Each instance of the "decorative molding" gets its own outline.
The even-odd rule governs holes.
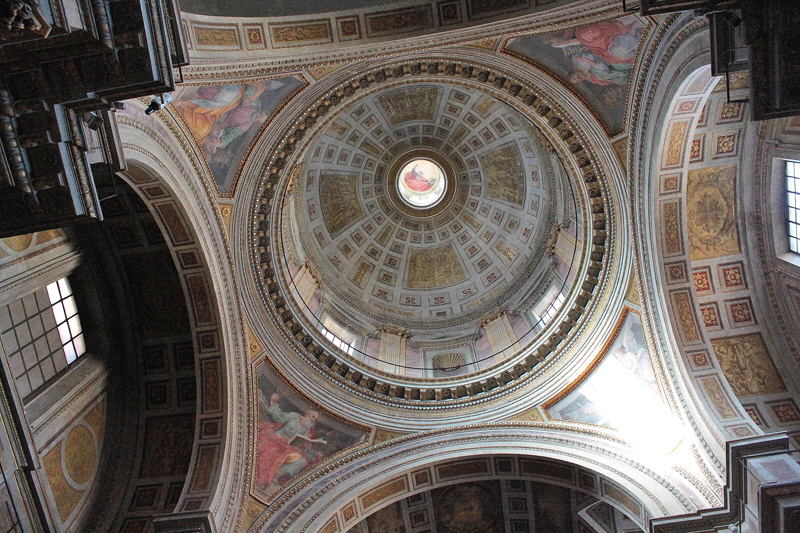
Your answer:
[[[165,122],[144,116],[145,102],[131,104],[127,113],[117,115],[123,134],[127,128],[129,136],[126,140],[145,138],[146,142],[139,144],[129,142],[125,147],[128,161],[163,169],[161,179],[179,203],[183,205],[204,255],[209,275],[215,282],[213,286],[219,313],[220,327],[227,333],[220,338],[220,350],[228,356],[223,358],[224,398],[227,405],[227,415],[218,476],[211,489],[207,505],[213,509],[224,509],[214,520],[224,530],[241,515],[238,504],[224,502],[238,502],[243,496],[245,469],[250,460],[250,439],[253,429],[248,406],[249,390],[245,357],[234,355],[248,353],[247,334],[240,294],[239,282],[222,216],[215,202],[215,190],[193,156],[192,150],[180,134],[171,135],[167,133],[174,123],[167,113]],[[166,157],[157,156],[144,148],[156,145]],[[202,424],[203,417],[198,416],[198,424]]]
[[[270,18],[232,17],[226,19],[244,35],[253,24],[266,25],[284,24],[299,28],[292,34],[293,42],[304,45],[286,49],[286,41],[276,42],[271,34],[263,48],[251,48],[238,45],[237,60],[241,66],[243,56],[252,64],[269,65],[275,68],[312,68],[336,62],[349,62],[401,52],[429,50],[443,46],[454,46],[466,44],[480,44],[499,35],[514,35],[539,31],[555,31],[584,21],[620,16],[619,5],[612,0],[604,0],[579,3],[575,1],[563,3],[555,7],[548,5],[534,5],[520,12],[518,5],[501,8],[478,20],[464,17],[459,6],[457,15],[445,13],[446,21],[441,17],[443,4],[434,0],[428,0],[401,10],[386,11],[386,5],[358,10],[342,11],[326,14],[324,19],[317,14],[303,17],[274,17]],[[191,66],[184,69],[185,80],[193,79],[195,73],[210,70],[202,64],[215,63],[223,68],[238,68],[232,65],[224,67],[221,60],[232,53],[221,48],[202,50],[196,46],[190,53]],[[182,22],[189,28],[206,25],[219,18],[182,12]],[[328,34],[324,45],[321,39],[309,39],[318,33],[314,28],[324,23],[335,30]],[[373,27],[377,21],[381,28]]]
[[[34,424],[38,421],[33,421],[32,429],[34,438],[38,439],[47,431],[50,426],[58,421],[63,415],[86,397],[91,392],[96,389],[99,389],[98,394],[105,388],[108,371],[103,369],[98,369],[93,372],[94,376],[77,388],[70,391],[70,395],[66,396],[54,407],[58,406],[56,411],[50,411],[48,416],[37,426]]]
[[[189,81],[206,78],[231,79],[328,67],[339,64],[344,66],[358,61],[373,60],[395,54],[413,52],[429,53],[442,48],[478,44],[501,35],[509,38],[531,33],[563,30],[584,22],[588,23],[599,18],[612,18],[621,15],[619,3],[613,0],[597,0],[578,4],[570,3],[539,13],[462,28],[450,29],[443,32],[430,32],[405,38],[389,37],[366,43],[348,41],[344,46],[331,46],[306,49],[290,49],[291,55],[280,55],[278,50],[270,50],[266,58],[264,52],[257,54],[250,53],[251,58],[242,60],[240,52],[235,63],[229,62],[227,58],[196,53],[191,55],[191,66],[183,68],[184,80]]]
[[[651,521],[650,531],[654,533],[696,533],[722,530],[732,525],[742,523],[746,517],[746,507],[743,503],[751,504],[750,498],[751,488],[748,483],[757,486],[761,484],[757,476],[748,472],[748,459],[756,458],[760,455],[772,455],[788,451],[788,436],[776,435],[754,437],[728,443],[726,453],[727,480],[725,486],[723,503],[720,507],[700,510],[696,512],[681,516],[662,518],[656,518]]]
[[[178,513],[155,515],[153,519],[153,528],[156,533],[215,533],[218,531],[210,511],[201,511],[185,512]]]

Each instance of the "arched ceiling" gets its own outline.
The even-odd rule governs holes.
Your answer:
[[[648,307],[632,303],[641,322],[624,319],[634,297],[627,298],[632,260],[625,182],[613,147],[624,162],[628,139],[616,138],[635,118],[638,104],[603,101],[602,83],[569,80],[576,58],[593,44],[573,30],[570,48],[556,48],[570,31],[554,24],[533,34],[498,37],[483,50],[476,46],[410,53],[385,59],[379,51],[339,68],[325,64],[334,52],[304,70],[261,71],[258,75],[295,75],[307,82],[258,130],[242,157],[240,189],[232,188],[234,237],[238,266],[251,267],[245,305],[253,333],[265,346],[251,345],[251,364],[276,382],[254,383],[269,402],[283,376],[313,404],[364,425],[353,432],[368,442],[370,425],[385,429],[389,439],[414,431],[477,421],[510,419],[541,422],[562,430],[566,420],[597,427],[598,421],[569,418],[557,403],[582,395],[581,386],[612,346],[629,349],[632,330],[641,333],[634,354],[652,362],[654,387],[672,411],[680,412],[687,403],[671,382],[675,368],[648,334]],[[363,342],[358,349],[374,358],[391,349],[417,351],[421,367],[429,364],[429,356],[483,343],[493,356],[500,329],[514,341],[519,319],[536,306],[552,276],[565,280],[564,302],[541,328],[540,336],[519,343],[511,355],[451,376],[402,374],[367,362],[325,339],[328,318]],[[395,165],[406,152],[429,149],[453,168],[452,200],[443,211],[427,218],[391,200]],[[715,444],[706,432],[681,450],[695,455],[688,479],[712,502],[717,479],[702,468],[715,462]],[[630,45],[614,65],[625,63],[623,86],[639,99],[642,84],[633,65],[645,71],[652,57]],[[624,36],[640,38],[653,25],[623,16],[614,25]],[[254,491],[266,504],[282,488],[271,481],[255,484]],[[613,439],[629,440],[623,426],[611,423]],[[253,404],[260,420],[267,420],[260,397]],[[577,204],[570,213],[568,188],[574,187]],[[565,244],[578,253],[565,262]],[[605,18],[593,29],[611,31]],[[255,442],[270,442],[261,428]],[[284,398],[284,409],[303,411]],[[507,316],[491,313],[500,306],[509,309]],[[570,407],[585,408],[582,397]],[[326,457],[342,451],[331,445]],[[274,39],[259,50],[276,48]]]
[[[652,280],[640,269],[644,299],[627,295],[633,263],[629,210],[678,205],[680,176],[673,179],[684,163],[718,167],[738,156],[735,143],[719,141],[739,136],[741,110],[720,112],[720,131],[701,130],[695,139],[688,113],[700,113],[702,101],[689,93],[676,112],[685,149],[651,181],[665,184],[645,203],[629,198],[617,156],[641,157],[640,139],[625,139],[636,120],[664,120],[664,114],[638,112],[657,109],[641,92],[669,59],[688,55],[659,44],[670,24],[609,11],[593,20],[543,21],[538,27],[496,33],[480,44],[481,28],[467,36],[448,31],[446,38],[471,40],[472,45],[426,50],[441,21],[400,34],[420,36],[419,49],[388,57],[390,45],[365,52],[369,40],[391,39],[389,34],[370,33],[374,18],[362,13],[351,28],[360,33],[346,36],[337,14],[284,27],[280,21],[222,21],[212,27],[201,17],[189,18],[196,54],[207,60],[193,74],[242,52],[247,57],[204,78],[210,85],[239,76],[296,76],[304,82],[254,136],[243,155],[240,189],[230,189],[239,225],[232,233],[246,252],[257,295],[247,295],[246,312],[265,349],[251,349],[251,362],[259,373],[256,415],[265,422],[262,397],[272,405],[283,375],[314,404],[361,424],[350,441],[369,442],[369,425],[387,432],[370,443],[405,439],[404,433],[484,420],[534,421],[560,432],[568,425],[598,427],[604,418],[573,416],[594,409],[632,413],[629,402],[643,400],[602,362],[615,363],[618,351],[651,371],[645,376],[656,399],[679,417],[673,437],[691,425],[697,439],[679,439],[665,459],[688,465],[679,475],[711,502],[722,492],[716,475],[722,443],[681,383],[681,362],[670,359],[669,335],[651,337]],[[380,360],[386,353],[414,355],[423,370],[436,355],[486,351],[493,356],[516,339],[521,318],[536,306],[550,275],[565,280],[564,303],[534,337],[517,343],[511,354],[457,375],[405,374],[364,360],[324,334],[351,335],[364,355]],[[436,216],[424,217],[392,201],[394,169],[404,153],[428,149],[453,169],[452,201]],[[655,447],[640,440],[645,415],[634,421],[608,418],[609,436],[597,449],[623,443],[623,458]],[[689,343],[700,382],[694,389],[714,400],[726,394],[724,368],[712,378],[711,350],[700,353],[694,340]],[[708,264],[684,263],[681,280],[668,279],[665,295],[692,306],[689,267],[715,277]],[[718,401],[707,410],[717,409],[731,435],[752,434],[751,424],[731,404]],[[700,303],[704,321],[711,323],[729,303],[743,309],[746,302],[713,301],[707,289]],[[255,482],[253,492],[266,503],[281,490],[281,478]],[[625,387],[626,398],[603,405],[590,396],[600,390],[592,378],[608,378],[603,401]],[[606,68],[584,73],[586,53],[602,57]],[[680,483],[673,491],[686,511],[695,506]],[[473,22],[475,2],[466,1],[464,18],[452,27]],[[784,395],[753,406],[763,412],[789,399]],[[712,339],[734,343],[717,321]],[[565,247],[571,240],[578,257],[565,261]],[[569,213],[568,187],[576,189],[576,207]],[[255,443],[275,441],[262,426]],[[262,467],[272,464],[259,449],[254,460]],[[344,450],[343,444],[324,449],[326,458]],[[284,397],[283,409],[303,411]],[[649,414],[664,427],[669,417]],[[678,233],[671,229],[663,235],[665,244]],[[667,127],[660,139],[677,139]],[[509,308],[506,315],[490,312],[500,307]],[[668,259],[676,264],[680,247]],[[560,260],[567,269],[551,268]]]
[[[506,524],[515,532],[544,531],[548,533],[567,533],[575,530],[597,532],[639,533],[643,530],[620,510],[590,494],[550,483],[520,479],[501,479],[463,482],[419,493],[380,509],[349,529],[347,533],[368,533],[422,531],[434,530],[440,533],[500,533],[508,530]]]
[[[737,181],[747,169],[752,146],[743,109],[704,89],[674,97],[665,82],[706,50],[703,43],[678,44],[703,24],[642,21],[620,13],[613,2],[589,2],[581,14],[563,14],[532,28],[478,29],[466,36],[444,29],[442,38],[473,45],[444,48],[433,34],[445,26],[463,29],[489,12],[492,2],[465,1],[452,27],[437,10],[429,25],[370,35],[372,17],[353,15],[358,36],[345,35],[338,13],[278,32],[273,21],[217,21],[188,18],[194,54],[203,57],[186,78],[199,85],[183,94],[199,108],[220,104],[198,84],[242,83],[230,115],[214,117],[221,133],[251,133],[229,160],[242,163],[224,189],[205,181],[202,146],[181,133],[192,124],[145,116],[139,103],[120,117],[129,156],[159,143],[151,162],[183,171],[176,196],[188,211],[158,209],[166,229],[183,228],[188,240],[176,243],[196,322],[206,314],[196,337],[202,357],[198,373],[198,452],[184,509],[225,508],[228,524],[244,505],[216,505],[225,498],[249,498],[248,514],[275,503],[252,527],[267,532],[281,519],[288,529],[315,519],[345,522],[359,482],[378,492],[395,480],[409,495],[419,480],[436,480],[440,472],[420,459],[425,454],[469,454],[488,448],[549,454],[582,465],[569,477],[605,489],[605,480],[585,475],[590,464],[636,491],[617,495],[660,516],[720,504],[723,438],[756,434],[763,413],[777,418],[768,428],[798,430],[794,385],[770,394],[742,395],[751,404],[739,409],[724,358],[753,364],[743,339],[770,339],[759,328],[773,318],[747,290],[760,289],[744,255],[692,258],[687,185],[717,167],[738,165]],[[452,169],[451,198],[435,217],[409,211],[391,200],[395,168],[405,153],[423,149]],[[492,357],[511,342],[511,353],[457,375],[412,375],[388,370],[353,356],[325,336],[328,317],[363,343],[358,348],[372,358],[407,345],[425,367],[431,355],[486,350]],[[306,467],[320,470],[297,482],[301,464],[261,483],[252,471],[286,459],[268,448],[279,439],[272,418],[282,407],[323,433]],[[644,421],[669,428],[662,410],[642,413],[642,397],[603,364],[622,362],[637,363],[628,368],[679,419],[671,458],[653,456]],[[643,45],[626,47],[608,61],[616,80],[571,81],[580,55],[601,49],[576,28],[610,33],[610,25]],[[236,123],[253,103],[244,84],[277,75],[295,79],[258,95],[274,114]],[[563,298],[530,338],[520,334],[547,296],[553,280],[564,280],[558,291]],[[365,53],[369,40],[393,39],[400,34],[420,49],[388,57],[390,46]],[[590,397],[592,377],[606,379],[605,404]],[[139,185],[161,206],[164,190],[148,177]],[[640,417],[629,424],[596,416],[604,410]],[[628,100],[603,98],[608,85],[631,94]],[[685,361],[674,355],[672,344],[686,341]],[[740,277],[729,279],[718,267],[739,267]],[[742,208],[729,228],[746,229]],[[301,39],[324,25],[324,38]],[[304,14],[303,4],[275,6]],[[769,346],[759,352],[765,368],[770,362]],[[250,483],[252,498],[233,489]],[[293,45],[282,39],[288,34],[301,37]],[[507,14],[525,3],[509,1]],[[648,237],[634,250],[638,232]],[[622,168],[631,156],[627,181]],[[730,433],[716,435],[714,423]],[[198,234],[185,231],[188,219]]]

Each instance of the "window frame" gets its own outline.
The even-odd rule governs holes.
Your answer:
[[[76,362],[78,358],[86,353],[85,338],[73,291],[67,276],[47,285],[46,287],[52,310],[54,314],[57,328],[68,367]]]
[[[787,229],[787,242],[790,253],[800,254],[800,161],[785,159],[784,164],[785,206],[785,217]]]
[[[779,261],[777,266],[793,276],[800,276],[800,253],[791,251],[789,243],[789,234],[786,167],[786,161],[800,162],[800,146],[770,147],[765,155],[769,162],[766,170],[769,174],[768,183],[764,184],[765,188],[764,207],[768,210],[765,214],[764,223],[768,225],[769,236],[768,241],[772,251],[772,256]]]

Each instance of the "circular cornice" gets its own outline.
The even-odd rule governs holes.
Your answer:
[[[321,92],[314,102],[296,117],[279,142],[272,145],[257,192],[251,220],[251,263],[268,317],[312,369],[351,394],[384,404],[417,409],[446,409],[484,402],[491,397],[517,388],[540,373],[541,368],[552,368],[551,362],[584,326],[593,306],[593,299],[603,282],[608,261],[609,236],[606,229],[609,205],[602,172],[589,152],[579,130],[550,94],[514,76],[472,61],[445,59],[440,56],[386,64],[371,68]],[[296,162],[296,156],[332,109],[380,86],[415,79],[424,82],[437,79],[452,80],[482,90],[511,105],[530,119],[542,133],[553,150],[560,156],[564,169],[576,188],[580,205],[576,207],[583,216],[585,245],[573,286],[562,309],[532,345],[519,357],[481,372],[448,381],[447,387],[427,380],[403,379],[349,364],[287,304],[288,294],[280,275],[275,244],[279,239],[281,201]]]

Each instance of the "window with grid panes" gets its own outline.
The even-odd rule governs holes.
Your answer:
[[[58,331],[66,359],[68,364],[74,362],[78,356],[82,355],[85,351],[84,337],[73,294],[66,278],[62,278],[56,282],[49,284],[47,288],[49,298],[56,321]]]
[[[20,396],[26,397],[56,375],[85,352],[84,338],[74,299],[67,279],[63,278],[0,309],[0,334],[10,369]]]
[[[789,248],[793,253],[800,253],[800,162],[794,161],[786,161],[787,199],[786,197],[787,207],[788,234]]]

